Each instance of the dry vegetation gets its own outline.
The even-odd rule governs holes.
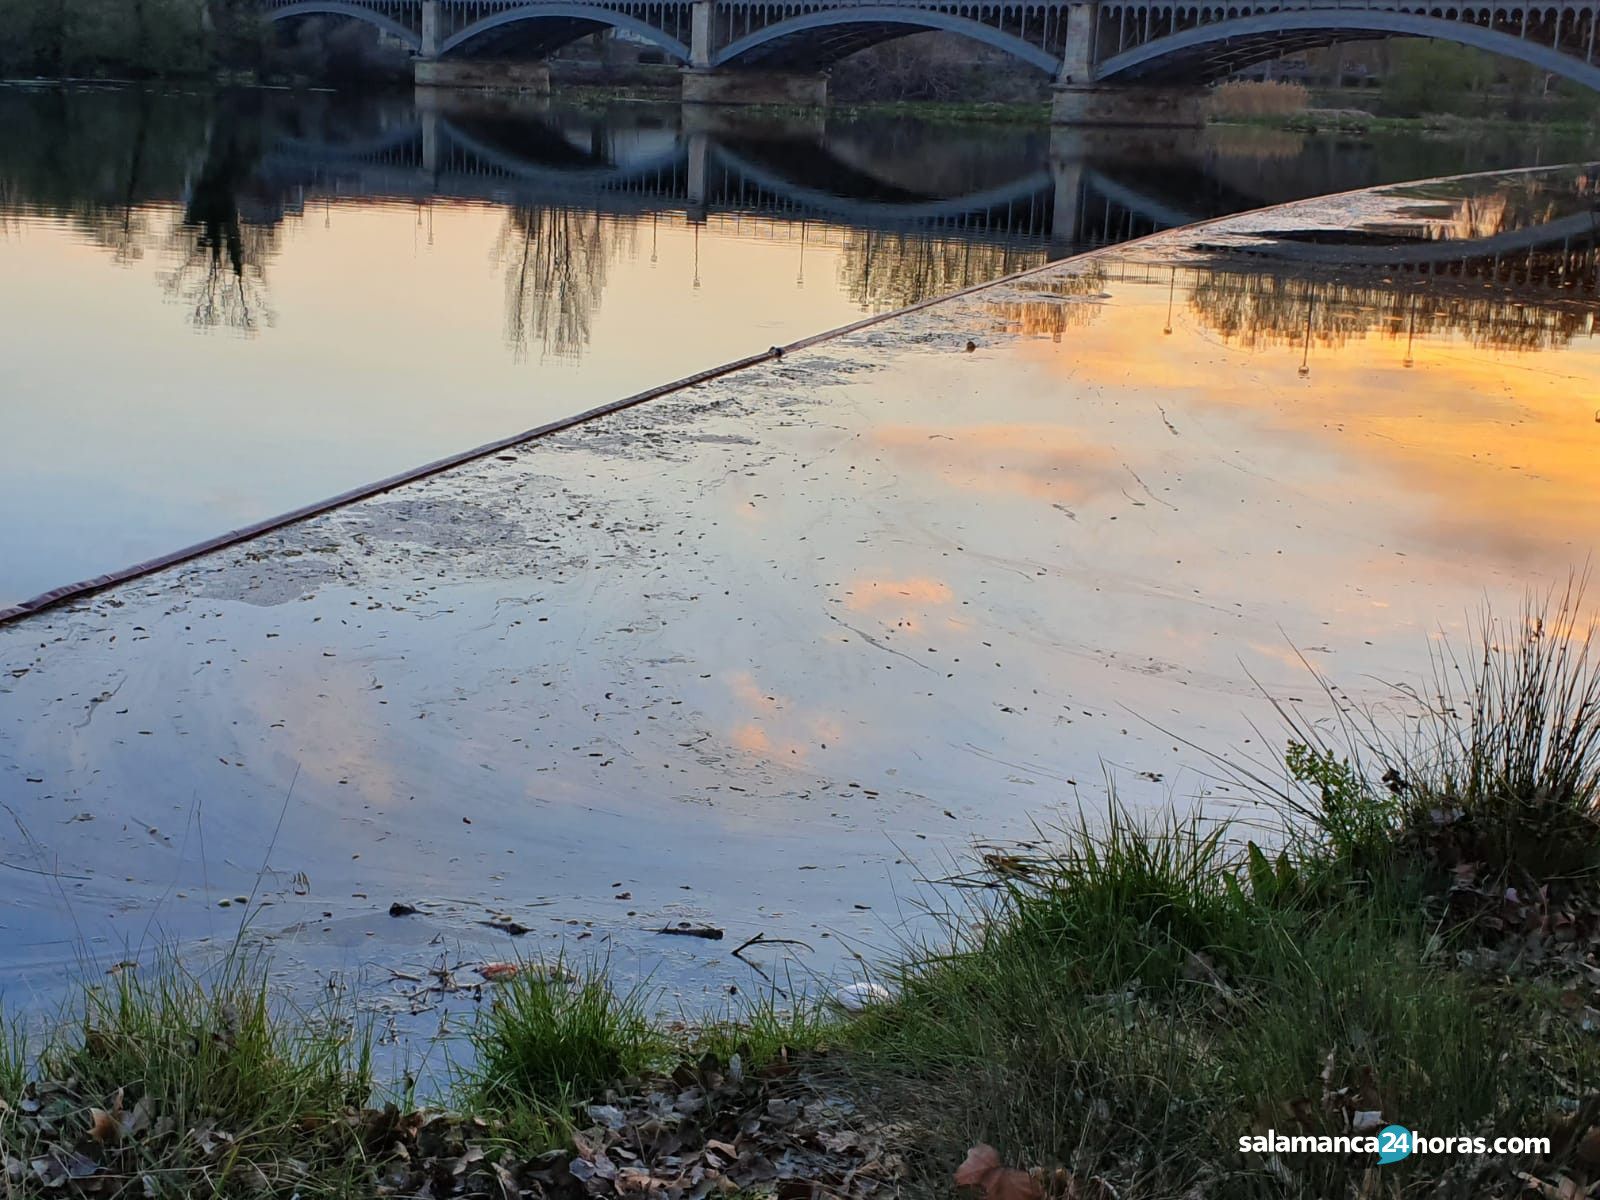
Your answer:
[[[1277,82],[1237,81],[1220,84],[1211,90],[1209,98],[1209,114],[1214,120],[1235,120],[1290,116],[1306,111],[1310,102],[1310,94],[1305,87],[1297,83]]]

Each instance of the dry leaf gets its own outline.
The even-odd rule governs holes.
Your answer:
[[[485,979],[491,982],[498,982],[514,978],[520,971],[518,964],[506,962],[489,962],[477,968],[477,972]]]
[[[986,1144],[980,1144],[971,1148],[966,1159],[954,1174],[957,1186],[975,1186],[981,1188],[986,1200],[1043,1200],[1044,1192],[1037,1180],[1022,1169],[1001,1167],[997,1150]]]
[[[91,1126],[90,1124],[89,1136],[98,1143],[116,1142],[120,1139],[122,1127],[118,1119],[105,1109],[91,1107],[89,1111]]]
[[[1000,1168],[999,1153],[989,1144],[979,1144],[969,1150],[967,1157],[955,1172],[954,1181],[957,1186],[982,1186],[985,1178],[989,1173]]]

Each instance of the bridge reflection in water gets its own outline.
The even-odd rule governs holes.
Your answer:
[[[1369,336],[1405,342],[1403,366],[1411,367],[1418,342],[1452,340],[1495,352],[1557,350],[1595,334],[1600,310],[1600,169],[1580,170],[1570,185],[1517,174],[1420,186],[1399,220],[1359,228],[1228,234],[1212,245],[1200,236],[1168,263],[1160,252],[1088,258],[1081,269],[1040,280],[1021,278],[987,307],[1009,331],[1055,339],[1098,320],[1107,291],[1129,282],[1166,287],[1166,306],[1161,333],[1170,335],[1179,312],[1229,345],[1262,352],[1293,346],[1302,352],[1301,374],[1309,373],[1312,350],[1335,351]]]
[[[12,421],[0,460],[0,491],[18,512],[46,493],[60,500],[0,539],[0,597],[15,599],[216,533],[220,520],[239,524],[823,329],[1180,221],[1418,175],[1480,170],[1528,158],[1529,145],[1320,140],[1258,131],[1168,135],[1163,141],[1012,127],[708,117],[679,105],[576,112],[549,105],[426,104],[256,92],[205,101],[136,92],[0,90],[0,252]],[[1050,291],[1019,280],[961,310],[977,337],[988,324],[1060,337],[1062,362],[1115,380],[1163,361],[1182,380],[1211,370],[1220,343],[1239,373],[1287,357],[1319,379],[1388,349],[1381,338],[1414,340],[1419,376],[1467,340],[1497,349],[1545,352],[1589,333],[1595,300],[1592,195],[1559,202],[1495,181],[1478,194],[1418,196],[1427,218],[1342,243],[1280,237],[1137,268],[1152,274],[1111,322],[1100,295],[1129,264],[1104,256]],[[1574,152],[1547,144],[1545,160]]]
[[[506,274],[506,337],[517,350],[571,357],[582,353],[615,256],[653,243],[668,228],[793,244],[796,284],[806,283],[806,248],[833,252],[843,289],[862,312],[884,311],[961,289],[1088,248],[1113,244],[1200,219],[1277,202],[1321,186],[1289,171],[1250,171],[1260,154],[1224,157],[1191,134],[943,127],[936,132],[942,154],[928,155],[929,132],[820,119],[758,119],[690,106],[634,106],[601,114],[559,108],[546,101],[423,91],[412,101],[271,105],[251,119],[216,122],[184,214],[193,239],[169,283],[200,325],[230,324],[253,330],[271,316],[265,274],[280,222],[315,205],[353,202],[492,205],[505,215],[495,257]],[[1283,156],[1269,146],[1268,160],[1278,167]]]
[[[1094,247],[1118,244],[1163,229],[1371,180],[1333,173],[1296,138],[1266,135],[1231,153],[1190,133],[941,127],[937,157],[915,126],[751,116],[693,106],[631,105],[601,113],[565,109],[544,99],[419,90],[416,99],[252,98],[223,107],[205,123],[187,166],[131,168],[120,198],[75,196],[66,209],[117,261],[132,261],[158,242],[170,263],[160,282],[196,327],[260,332],[274,320],[269,277],[284,222],[316,207],[351,203],[406,204],[425,217],[442,205],[488,206],[501,215],[492,258],[504,277],[504,339],[520,355],[581,357],[618,256],[649,253],[667,231],[695,237],[686,288],[699,287],[698,231],[792,245],[796,285],[805,287],[808,248],[826,252],[845,294],[864,313],[902,307]],[[1548,296],[1554,278],[1565,296],[1594,294],[1594,214],[1516,208],[1503,189],[1450,206],[1398,260],[1391,246],[1281,243],[1250,267],[1186,278],[1182,290],[1231,337],[1269,328],[1320,263],[1387,272],[1382,279],[1338,285],[1364,291],[1360,312],[1384,311],[1378,295],[1415,296],[1416,286],[1393,278],[1468,274],[1475,286],[1443,307],[1411,304],[1410,329],[1459,325],[1531,349],[1516,319],[1490,313],[1497,288],[1480,286],[1515,262],[1545,263],[1559,246],[1565,265],[1553,275],[1530,266],[1520,276]],[[1045,297],[1002,316],[1007,323],[1061,334],[1097,309]],[[1343,310],[1329,292],[1310,319],[1313,339]],[[8,189],[28,192],[30,172],[12,163]],[[162,202],[181,206],[161,230]]]

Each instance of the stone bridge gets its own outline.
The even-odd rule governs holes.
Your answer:
[[[1055,86],[1054,117],[1062,124],[1191,124],[1199,121],[1198,89],[1252,64],[1311,47],[1396,36],[1434,38],[1479,48],[1600,90],[1600,68],[1595,61],[1598,0],[897,0],[891,4],[872,0],[260,0],[272,21],[334,15],[370,23],[415,52],[418,83],[508,84],[536,90],[549,88],[541,60],[562,45],[605,28],[621,29],[657,47],[666,59],[683,66],[683,96],[690,103],[823,103],[827,68],[852,53],[897,37],[930,29],[953,33],[1000,50],[1049,76]]]

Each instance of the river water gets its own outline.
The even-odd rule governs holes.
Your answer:
[[[395,1051],[470,1016],[480,996],[415,982],[519,955],[590,954],[695,1012],[763,988],[832,980],[892,952],[978,851],[1103,804],[1108,783],[1131,809],[1249,807],[1210,754],[1275,764],[1283,735],[1266,697],[1319,714],[1318,670],[1354,704],[1426,677],[1430,648],[1462,645],[1485,598],[1503,610],[1583,569],[1600,537],[1597,169],[1575,165],[1314,200],[1118,246],[1115,239],[1232,207],[1553,153],[1551,147],[1324,141],[1212,130],[1196,138],[709,118],[635,106],[595,114],[253,94],[222,102],[118,92],[9,92],[0,148],[7,219],[0,242],[5,595],[22,595],[785,340],[1028,267],[1032,273],[894,316],[0,629],[0,1000],[46,1013],[76,978],[176,947],[193,962],[245,935],[304,997],[357,981]],[[722,942],[662,935],[682,921],[725,930]]]
[[[389,474],[775,345],[1062,256],[1196,219],[1386,181],[1576,157],[1577,148],[1527,139],[1332,138],[1243,129],[1091,137],[1022,126],[935,125],[902,119],[775,119],[634,103],[581,108],[531,101],[250,92],[226,96],[0,87],[0,513],[0,605],[145,559]]]

